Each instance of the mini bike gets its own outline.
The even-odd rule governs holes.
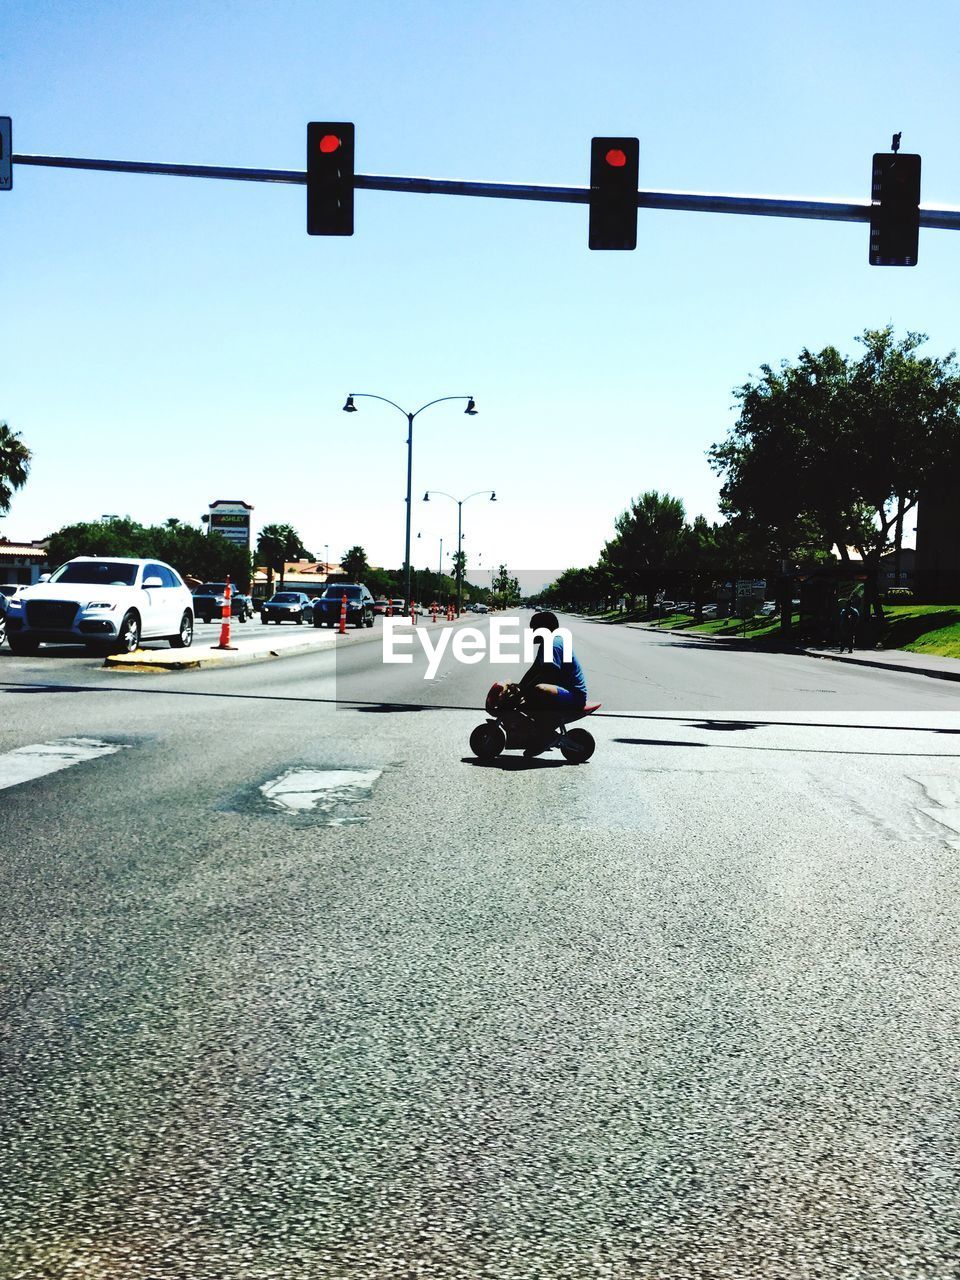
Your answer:
[[[491,718],[474,729],[469,738],[470,748],[481,762],[493,760],[506,749],[525,749],[537,747],[536,754],[557,748],[569,763],[580,764],[589,760],[595,749],[595,740],[589,732],[582,728],[567,729],[567,723],[586,717],[599,709],[601,704],[587,704],[581,711],[568,714],[565,722],[548,731],[539,725],[524,708],[522,696],[515,686],[504,686],[498,682],[491,688],[486,701],[486,709]]]

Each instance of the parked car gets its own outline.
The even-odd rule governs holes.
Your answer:
[[[279,624],[285,621],[303,624],[305,617],[311,610],[310,601],[305,593],[297,591],[282,591],[276,593],[261,606],[261,622],[265,625],[272,621]]]
[[[193,590],[193,605],[196,618],[205,623],[221,619],[223,606],[226,598],[226,582],[208,582]],[[248,597],[241,593],[236,593],[231,587],[231,616],[236,618],[241,622],[246,622],[247,618],[253,611]]]
[[[192,643],[194,626],[193,596],[175,570],[163,562],[141,559],[75,557],[33,586],[21,588],[6,604],[7,639],[10,649],[16,654],[34,654],[41,642],[84,644],[91,650],[113,649],[133,653],[144,639],[168,639],[172,647],[187,647]]]
[[[480,601],[469,606],[471,612],[478,614],[485,614],[489,612],[488,606]]]
[[[391,602],[386,598],[379,598],[374,600],[374,615],[386,615],[387,609]]]
[[[777,604],[773,601],[764,601],[761,605],[759,611],[760,616],[771,616],[775,614],[777,610]]]
[[[346,583],[338,583],[327,586],[322,596],[316,600],[313,616],[313,626],[318,627],[324,625],[333,627],[339,624],[343,596],[347,596],[347,622],[359,628],[364,626],[372,627],[374,620],[374,600],[368,588],[362,584]]]

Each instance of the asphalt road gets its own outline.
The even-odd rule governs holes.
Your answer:
[[[466,743],[494,671],[449,663],[428,683],[422,665],[383,666],[377,630],[332,653],[180,675],[109,672],[77,652],[0,657],[1,974],[0,1277],[164,1280],[598,1277],[691,1280],[733,1277],[930,1280],[960,1275],[958,952],[960,929],[960,685],[784,655],[754,655],[573,619],[577,650],[602,711],[590,720],[598,751],[587,766],[507,755],[486,768],[471,759]]]

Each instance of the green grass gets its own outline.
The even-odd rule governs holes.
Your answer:
[[[881,638],[882,647],[886,649],[899,649],[927,655],[960,658],[960,605],[901,605],[903,606],[885,606],[886,623]]]
[[[960,657],[960,605],[921,605],[906,604],[884,606],[885,622],[880,638],[880,647],[890,650],[898,649],[934,656]],[[698,624],[688,614],[670,614],[659,620],[643,611],[624,613],[611,611],[597,616],[601,620],[612,622],[638,621],[658,629],[721,637],[740,638],[765,646],[778,644],[780,636],[779,615],[752,619],[745,625],[741,620],[729,618],[711,620]],[[793,619],[795,626],[799,621],[799,615],[795,613]]]

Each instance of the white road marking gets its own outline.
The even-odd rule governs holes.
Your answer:
[[[317,809],[329,813],[339,805],[352,803],[368,795],[380,774],[381,770],[325,770],[297,768],[288,771],[279,777],[262,785],[259,789],[269,802],[280,809],[300,812]]]
[[[99,757],[114,754],[123,749],[121,745],[107,743],[96,739],[78,737],[64,739],[21,747],[0,755],[0,789],[9,788]]]

